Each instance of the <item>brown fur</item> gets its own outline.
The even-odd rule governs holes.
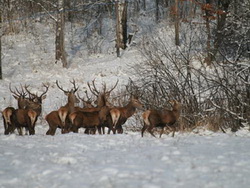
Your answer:
[[[172,135],[173,137],[176,129],[174,125],[174,124],[178,119],[180,115],[181,105],[176,101],[171,101],[172,107],[174,109],[170,110],[157,110],[153,109],[145,111],[142,116],[143,117],[144,125],[141,132],[142,137],[145,130],[149,130],[148,131],[151,135],[155,137],[154,133],[153,132],[153,128],[157,127],[161,127],[162,129],[160,133],[160,138],[163,133],[165,127],[167,126],[172,128],[173,130],[173,135]]]
[[[72,124],[72,126],[71,130],[76,133],[77,133],[79,128],[85,128],[87,135],[90,131],[94,132],[96,131],[92,131],[98,129],[99,134],[101,134],[101,128],[103,128],[103,124],[108,120],[109,111],[110,109],[106,106],[102,106],[104,107],[92,109],[88,111],[88,110],[75,111],[69,115],[69,118]],[[113,131],[114,131],[112,127],[109,128]]]
[[[61,132],[62,134],[65,133],[69,132],[68,129],[69,128],[64,126],[66,125],[62,123],[59,116],[58,111],[53,111],[49,113],[45,118],[49,125],[49,129],[46,133],[46,135],[53,135],[51,136],[55,135],[56,130],[57,128],[61,128]]]
[[[143,106],[140,101],[136,97],[132,97],[127,105],[123,107],[114,107],[110,112],[112,118],[113,126],[115,130],[115,132],[122,134],[123,133],[123,129],[122,126],[127,120],[130,117],[135,113],[136,109],[137,108],[142,109],[143,107]]]
[[[35,133],[35,124],[37,120],[37,114],[34,110],[20,109],[16,109],[14,115],[15,113],[14,117],[15,121],[14,122],[17,129],[18,129],[19,135],[22,135],[22,128],[24,127],[26,130],[27,132],[28,130],[30,135],[34,135]]]
[[[13,133],[15,129],[14,120],[13,118],[15,110],[13,107],[8,107],[4,109],[2,113],[3,120],[4,124],[4,130],[5,128],[4,134],[6,135],[10,133]]]

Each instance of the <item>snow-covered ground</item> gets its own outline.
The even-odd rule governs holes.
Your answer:
[[[147,188],[180,187],[186,187],[190,188],[197,187],[212,187],[216,188],[220,187],[229,188],[243,187],[248,188],[250,181],[249,177],[250,171],[250,148],[249,144],[250,140],[250,135],[248,134],[238,136],[217,133],[204,135],[188,134],[177,134],[174,138],[165,135],[160,139],[149,136],[142,138],[139,133],[128,132],[122,135],[92,135],[76,134],[72,133],[63,135],[59,134],[52,136],[43,135],[46,128],[44,124],[34,136],[21,136],[13,135],[5,136],[1,134],[0,139],[0,187],[37,187],[41,188],[54,187],[103,187],[107,188],[124,187],[143,187]]]
[[[8,188],[17,187],[33,188],[62,187],[92,187],[113,188],[142,187],[148,188],[183,187],[187,188],[200,187],[229,188],[241,187],[249,188],[250,180],[250,134],[248,130],[241,130],[234,134],[230,133],[226,134],[203,131],[196,133],[179,133],[173,138],[169,135],[163,135],[162,139],[152,137],[147,133],[143,139],[139,132],[133,132],[126,130],[124,135],[84,135],[81,131],[78,135],[73,133],[61,135],[59,129],[55,136],[45,136],[48,126],[43,118],[46,114],[65,103],[67,97],[54,85],[57,79],[66,90],[71,87],[70,80],[75,79],[80,88],[80,93],[82,95],[87,82],[96,79],[96,83],[100,85],[104,82],[110,87],[119,79],[118,89],[123,87],[130,77],[136,77],[131,70],[132,65],[141,61],[142,59],[136,49],[132,47],[122,54],[122,58],[116,58],[114,54],[86,56],[81,50],[72,52],[68,49],[70,64],[68,69],[62,68],[61,64],[54,64],[54,39],[46,27],[36,31],[44,30],[35,39],[33,35],[22,34],[11,36],[4,36],[3,41],[3,75],[4,79],[0,81],[0,104],[1,110],[10,105],[16,107],[18,102],[10,95],[9,86],[10,81],[13,87],[19,87],[19,84],[29,84],[34,92],[42,93],[42,82],[49,83],[50,87],[46,98],[43,103],[43,111],[42,118],[37,121],[36,134],[32,136],[4,135],[2,122],[0,128],[0,187]],[[131,120],[128,124],[135,122]]]

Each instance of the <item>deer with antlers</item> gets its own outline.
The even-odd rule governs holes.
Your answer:
[[[64,93],[68,98],[68,100],[66,104],[58,109],[58,110],[50,112],[45,118],[49,125],[49,130],[45,133],[48,135],[54,135],[56,130],[58,127],[61,128],[61,132],[64,133],[70,132],[69,131],[69,126],[68,115],[73,112],[75,111],[75,103],[79,103],[80,102],[78,98],[77,98],[75,94],[79,87],[76,87],[75,80],[71,81],[71,82],[73,85],[73,89],[69,90],[64,90],[59,84],[57,80],[56,83],[56,84],[59,89],[64,92]]]
[[[165,127],[169,127],[173,129],[173,132],[172,137],[174,137],[174,134],[176,130],[176,128],[174,125],[180,116],[181,106],[181,104],[175,100],[171,100],[170,103],[172,107],[172,110],[155,110],[153,109],[145,111],[142,115],[144,123],[144,125],[141,131],[141,135],[143,138],[143,134],[145,130],[149,130],[148,131],[151,135],[155,137],[153,130],[156,127],[160,127],[161,129],[160,135],[159,138],[162,135]]]
[[[92,87],[89,82],[87,84],[91,93],[97,97],[97,107],[83,108],[79,109],[71,114],[70,113],[70,118],[74,128],[78,127],[77,130],[81,127],[85,128],[85,133],[89,134],[90,133],[95,133],[96,128],[101,135],[101,128],[103,135],[105,132],[104,130],[106,126],[114,132],[114,130],[112,126],[112,120],[109,112],[110,110],[110,102],[109,104],[106,98],[110,95],[110,94],[116,87],[118,83],[118,79],[115,85],[109,90],[107,90],[106,84],[103,84],[102,92],[98,91],[96,86],[95,84],[95,80],[92,81]],[[92,118],[92,123],[91,121]],[[73,131],[76,132],[78,131]]]
[[[26,90],[30,97],[29,98],[28,104],[26,108],[26,109],[30,109],[34,110],[37,114],[37,116],[40,116],[42,109],[42,101],[46,98],[46,94],[48,91],[49,87],[50,86],[43,83],[43,87],[45,88],[45,91],[40,94],[40,95],[32,93],[28,88],[29,86],[24,85],[25,90]]]
[[[72,125],[71,130],[76,133],[77,133],[79,128],[85,128],[85,133],[89,134],[90,133],[94,134],[97,128],[99,134],[103,134],[101,132],[101,128],[102,128],[105,121],[107,121],[107,118],[109,114],[109,107],[105,105],[105,101],[104,104],[102,107],[98,107],[92,110],[86,110],[76,111],[72,113],[69,116],[70,121],[71,119]],[[102,94],[101,97],[105,100],[104,94]]]
[[[27,133],[28,130],[30,135],[35,134],[35,124],[37,120],[37,117],[40,115],[42,107],[41,105],[42,101],[46,96],[45,94],[47,93],[49,85],[47,87],[44,83],[43,86],[46,87],[46,91],[41,94],[40,96],[33,94],[32,94],[27,90],[27,86],[25,86],[26,91],[29,92],[30,96],[31,97],[27,98],[27,94],[24,90],[23,86],[21,84],[21,90],[18,90],[16,87],[13,91],[10,83],[9,88],[10,90],[15,99],[18,101],[18,109],[17,109],[13,111],[7,108],[6,109],[9,115],[10,115],[11,112],[11,124],[8,125],[12,125],[12,128],[15,127],[17,128],[20,135],[22,135],[22,128],[25,127]],[[8,122],[8,120],[4,118],[4,121]]]

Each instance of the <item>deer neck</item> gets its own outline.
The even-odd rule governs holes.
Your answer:
[[[136,108],[133,106],[132,102],[130,102],[124,107],[125,111],[125,116],[128,118],[132,116],[135,112]]]
[[[75,107],[74,102],[70,102],[70,101],[63,107],[67,108],[70,113],[73,112]]]
[[[176,103],[178,104],[176,104],[173,106],[173,110],[172,111],[177,119],[179,118],[180,114],[181,107],[180,104]]]

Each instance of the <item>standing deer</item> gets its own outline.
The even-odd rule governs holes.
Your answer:
[[[15,110],[13,114],[14,119],[13,123],[18,130],[20,136],[21,134],[22,136],[22,128],[25,127],[27,133],[28,130],[30,135],[35,134],[35,124],[37,120],[38,115],[40,115],[42,107],[41,104],[45,94],[48,90],[49,86],[43,85],[46,87],[46,91],[42,93],[43,94],[39,97],[36,95],[32,94],[28,91],[27,86],[25,86],[26,91],[29,92],[30,96],[29,98],[26,98],[27,94],[24,90],[22,84],[21,87],[21,91],[20,91],[16,88],[15,87],[16,91],[15,91],[11,89],[11,85],[9,85],[9,88],[15,99],[17,99],[18,103],[18,109]]]
[[[4,130],[5,128],[4,134],[7,135],[10,133],[13,133],[16,127],[15,128],[14,121],[14,117],[15,109],[12,107],[8,107],[6,108],[2,111],[2,115],[4,124]]]
[[[76,111],[72,113],[69,116],[70,121],[71,119],[72,125],[71,130],[76,133],[78,133],[78,129],[82,127],[83,128],[85,128],[89,131],[85,133],[88,133],[94,131],[97,129],[100,135],[103,122],[106,121],[107,116],[109,113],[109,108],[106,106],[104,106],[99,109],[101,110],[89,112],[85,111]]]
[[[172,137],[174,137],[174,134],[176,130],[176,128],[174,125],[174,124],[178,119],[180,115],[181,108],[181,104],[175,100],[170,101],[170,103],[172,106],[172,110],[155,110],[153,109],[145,111],[142,116],[143,117],[144,125],[141,131],[141,135],[143,138],[143,134],[145,130],[149,130],[148,131],[151,135],[155,137],[153,130],[156,127],[161,127],[160,138],[163,133],[164,129],[165,126],[169,127],[173,129],[173,132]]]
[[[30,135],[35,135],[35,124],[37,120],[37,113],[33,110],[29,109],[16,109],[14,113],[14,123],[17,129],[18,129],[19,135],[22,135],[22,129],[23,127],[26,129],[26,133],[28,130]]]
[[[102,113],[99,115],[103,117],[101,118],[106,120],[102,121],[102,125],[100,126],[102,129],[102,133],[105,134],[105,127],[109,128],[108,129],[113,131],[113,133],[115,133],[115,129],[114,129],[112,120],[110,112],[111,108],[112,110],[113,105],[110,104],[107,99],[110,95],[113,90],[117,87],[119,80],[117,80],[117,81],[114,85],[110,90],[107,90],[106,84],[101,84],[103,85],[102,92],[101,92],[97,90],[94,82],[96,81],[94,79],[92,82],[93,87],[91,88],[90,84],[88,82],[88,86],[90,90],[97,98],[97,106],[100,108],[105,106],[108,111],[106,112],[108,112],[105,116],[107,117],[104,117],[104,113]],[[111,131],[107,132],[110,133],[110,132]]]
[[[68,100],[66,104],[58,109],[57,111],[53,111],[48,114],[45,118],[49,125],[49,129],[46,133],[46,135],[54,135],[57,128],[61,128],[62,129],[61,132],[63,133],[67,133],[69,128],[69,124],[68,115],[73,112],[75,111],[75,103],[79,103],[79,98],[78,100],[75,94],[78,89],[75,84],[75,80],[74,79],[71,83],[73,84],[73,89],[67,91],[62,88],[56,80],[56,83],[57,87],[64,92],[64,94],[68,96]]]
[[[81,127],[85,128],[85,132],[83,132],[87,134],[91,133],[95,133],[96,129],[98,129],[98,131],[101,135],[101,128],[104,135],[105,132],[104,129],[106,126],[114,132],[114,130],[112,126],[112,120],[109,112],[110,108],[107,103],[108,103],[106,98],[107,98],[117,85],[118,81],[116,83],[110,90],[107,90],[106,85],[107,84],[103,84],[103,88],[102,92],[98,91],[95,85],[95,80],[92,81],[92,87],[89,82],[88,84],[87,82],[90,92],[97,97],[97,107],[79,108],[74,112],[70,114],[70,118],[73,125],[74,132],[78,132],[78,129]],[[91,123],[91,119],[93,119],[92,121]]]
[[[137,108],[139,109],[143,109],[143,106],[139,100],[138,97],[132,96],[129,102],[126,106],[122,107],[113,107],[110,111],[111,116],[112,118],[113,126],[116,132],[117,129],[117,133],[121,134],[123,133],[123,129],[122,126],[127,120],[130,117],[134,114]],[[110,133],[110,130],[109,131]]]
[[[9,89],[12,94],[13,97],[17,100],[18,104],[18,109],[25,109],[31,101],[30,99],[26,97],[27,95],[27,94],[24,90],[22,85],[21,84],[21,88],[20,92],[15,86],[15,90],[16,91],[12,90],[11,86],[11,82],[9,85]]]
[[[30,86],[25,86],[25,89],[28,93],[30,95],[27,107],[26,108],[26,109],[30,109],[34,110],[37,114],[37,116],[40,116],[42,109],[42,102],[46,97],[46,93],[48,92],[49,86],[50,85],[45,85],[43,82],[43,87],[45,87],[45,91],[39,96],[38,94],[31,93],[29,89],[27,88]]]

